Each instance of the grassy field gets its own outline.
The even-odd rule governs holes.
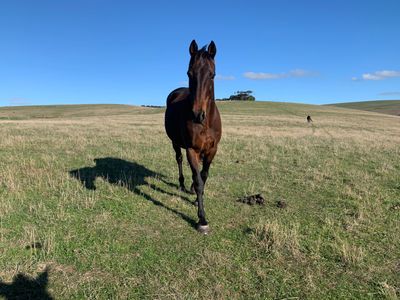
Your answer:
[[[334,104],[330,104],[330,106],[340,107],[345,108],[352,109],[363,110],[380,113],[393,115],[400,116],[400,100],[381,100],[379,101],[372,101],[356,102],[340,103]]]
[[[0,298],[15,299],[16,294],[30,294],[39,299],[136,299],[398,299],[400,290],[400,119],[394,116],[323,106],[260,102],[250,103],[217,103],[222,113],[223,137],[206,186],[205,206],[212,233],[208,236],[199,235],[193,227],[197,219],[193,196],[177,191],[178,173],[173,150],[164,131],[162,109],[140,108],[125,106],[73,106],[30,108],[0,108]],[[235,201],[240,197],[262,192],[267,204],[251,206]],[[186,184],[190,184],[190,171],[185,162]],[[306,122],[306,115],[311,115],[314,121],[312,125]],[[277,206],[278,200],[287,204],[284,208]]]

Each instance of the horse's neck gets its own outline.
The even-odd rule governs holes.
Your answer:
[[[210,92],[209,98],[208,102],[209,100],[209,102],[207,106],[207,114],[208,114],[214,110],[215,108],[215,99],[214,90],[214,86],[213,84]]]
[[[212,98],[208,104],[207,111],[206,116],[207,114],[206,120],[207,118],[207,126],[208,128],[212,128],[215,126],[214,122],[216,121],[218,117],[217,118],[218,113],[216,104],[214,98]]]

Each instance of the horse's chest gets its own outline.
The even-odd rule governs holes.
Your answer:
[[[208,149],[214,148],[215,144],[215,139],[213,137],[209,136],[206,139],[205,144],[205,148]]]
[[[195,148],[202,149],[209,149],[214,147],[215,141],[215,140],[213,136],[210,132],[209,130],[200,130],[196,136],[194,136],[193,143]]]

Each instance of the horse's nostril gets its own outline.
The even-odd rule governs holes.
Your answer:
[[[194,110],[193,113],[194,121],[197,123],[202,123],[204,120],[206,116],[206,113],[203,111],[195,112]]]
[[[200,120],[201,122],[204,121],[206,115],[204,111],[202,111],[200,115]]]

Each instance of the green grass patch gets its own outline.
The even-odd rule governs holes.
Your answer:
[[[57,299],[393,299],[399,296],[400,216],[400,147],[400,120],[396,117],[332,107],[263,102],[247,103],[218,103],[223,119],[223,137],[205,189],[205,206],[212,233],[208,236],[199,235],[192,226],[197,220],[194,196],[178,191],[178,173],[174,152],[163,128],[163,109],[103,106],[40,107],[40,114],[54,116],[50,118],[40,116],[29,107],[18,109],[18,117],[8,119],[9,109],[0,108],[0,135],[0,298],[20,281],[25,283],[21,293],[47,293]],[[251,206],[235,201],[240,197],[262,192],[267,201],[264,206]],[[189,167],[185,162],[184,171],[187,186],[191,183]],[[306,115],[311,115],[315,123],[306,123]],[[278,207],[277,200],[288,204],[283,208]]]

